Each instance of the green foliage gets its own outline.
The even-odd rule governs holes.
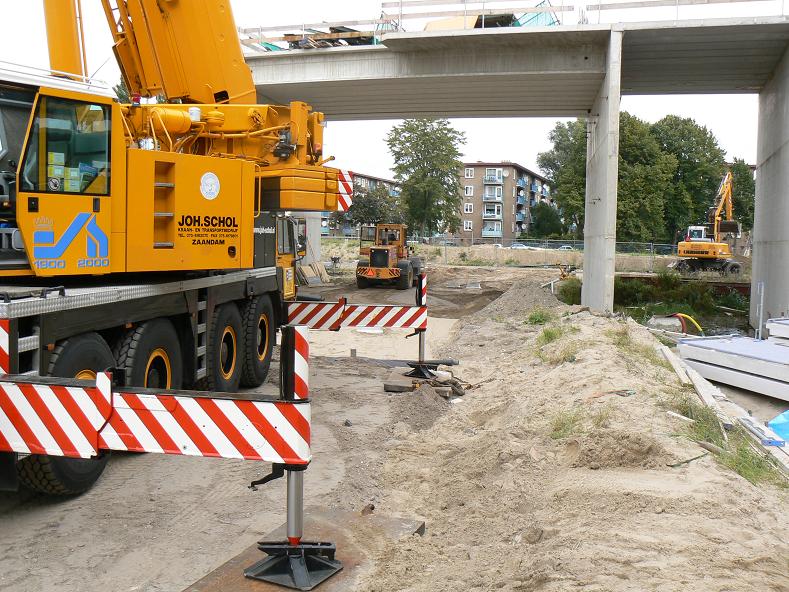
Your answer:
[[[559,235],[563,232],[561,218],[557,209],[544,202],[540,202],[531,209],[532,223],[530,227],[530,231],[533,236],[540,238],[556,235]]]
[[[387,187],[379,183],[374,189],[370,190],[358,185],[354,185],[353,202],[346,215],[352,225],[357,225],[387,223],[395,224],[400,223],[405,223],[406,217],[405,209],[400,198],[396,196],[391,196]]]
[[[541,333],[537,337],[535,343],[538,348],[558,340],[565,332],[564,328],[560,325],[552,325],[554,326],[545,327]]]
[[[466,261],[468,257],[468,255],[465,251],[461,251],[458,255],[458,259],[461,261]]]
[[[559,300],[569,305],[581,305],[581,295],[582,283],[580,279],[572,277],[562,281],[558,285],[558,292],[557,296]]]
[[[581,237],[584,224],[586,163],[586,123],[579,119],[572,122],[557,124],[549,134],[549,139],[553,146],[551,150],[538,154],[538,164],[551,183],[553,197],[556,201],[567,226],[575,225],[575,237]]]
[[[749,299],[736,290],[730,289],[728,293],[718,296],[717,303],[722,306],[746,312],[749,308]]]
[[[465,135],[452,127],[447,119],[409,119],[391,129],[387,137],[387,144],[394,161],[395,178],[401,183],[401,194],[406,207],[410,228],[420,229],[423,236],[436,231],[456,231],[460,222],[461,187],[457,172],[462,168],[460,148],[465,142]]]
[[[129,92],[123,79],[121,79],[118,84],[113,86],[113,90],[117,96],[118,100],[121,104],[127,104],[131,103]]]
[[[706,127],[698,125],[694,120],[670,114],[651,126],[651,132],[663,151],[674,156],[677,162],[677,166],[670,184],[667,188],[668,194],[665,225],[670,236],[676,236],[678,232],[683,232],[689,224],[705,221],[707,208],[712,205],[725,168],[724,159],[725,153],[718,145],[716,138]]]
[[[731,167],[732,177],[732,199],[735,219],[741,223],[744,230],[749,230],[753,228],[753,222],[755,202],[755,188],[754,173],[744,160],[735,158]]]
[[[672,177],[676,171],[677,161],[673,156],[662,152],[658,143],[650,133],[649,124],[623,111],[620,118],[619,175],[617,205],[617,240],[647,242],[662,238],[664,234],[664,207],[670,195]]]
[[[580,426],[583,418],[583,410],[578,408],[572,408],[563,410],[557,413],[552,417],[550,425],[551,429],[550,436],[553,439],[560,439],[565,438],[575,433]]]
[[[527,318],[527,323],[533,325],[542,325],[553,320],[554,316],[552,312],[548,310],[544,309],[540,307],[535,307],[529,314]]]

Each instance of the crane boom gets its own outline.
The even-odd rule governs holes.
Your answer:
[[[183,102],[209,104],[223,103],[238,104],[255,104],[256,92],[251,73],[244,60],[229,2],[215,2],[203,0],[101,0],[115,42],[114,51],[130,94],[151,97],[162,93],[168,101],[178,99]]]
[[[727,171],[719,187],[717,195],[717,202],[715,211],[711,221],[713,223],[714,237],[715,242],[720,242],[722,216],[725,210],[726,221],[729,222],[733,221],[732,186],[733,177],[731,172]]]
[[[82,23],[80,0],[44,0],[44,13],[47,31],[48,50],[51,69],[55,75],[70,77],[70,75],[79,80],[85,79],[87,72]]]

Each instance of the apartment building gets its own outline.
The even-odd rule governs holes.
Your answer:
[[[388,189],[390,196],[398,196],[401,191],[397,182],[393,180],[355,172],[352,173],[354,189],[359,188],[371,191],[377,189],[381,184]],[[357,229],[351,226],[347,222],[341,226],[337,225],[333,225],[330,219],[331,212],[325,211],[321,213],[321,236],[347,236],[357,234]]]
[[[465,163],[460,178],[463,194],[463,201],[461,215],[461,227],[456,237],[465,243],[492,242],[510,242],[527,233],[531,221],[529,209],[541,201],[553,204],[547,179],[540,175],[516,163],[505,161],[501,162],[483,162]]]

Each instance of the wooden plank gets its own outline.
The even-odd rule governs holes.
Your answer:
[[[677,374],[681,384],[686,385],[690,385],[692,383],[679,358],[666,346],[661,344],[658,348]]]

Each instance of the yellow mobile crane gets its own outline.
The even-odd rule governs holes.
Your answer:
[[[32,373],[89,378],[105,368],[115,368],[129,386],[171,389],[204,387],[224,392],[261,384],[267,375],[277,327],[286,322],[286,302],[296,296],[294,265],[299,251],[289,210],[336,210],[338,193],[337,171],[323,165],[323,115],[301,101],[277,106],[257,104],[251,72],[244,62],[229,2],[222,0],[101,0],[131,103],[121,105],[111,92],[86,77],[80,0],[44,0],[52,72],[42,76],[23,69],[0,68],[0,373]],[[107,458],[86,460],[30,455],[13,461],[27,486],[48,492],[73,493],[87,489],[101,473]],[[148,103],[141,99],[163,96],[165,103]]]
[[[709,209],[706,224],[688,227],[685,240],[678,243],[678,259],[675,268],[682,273],[701,271],[718,271],[725,274],[740,274],[741,264],[733,259],[729,244],[722,240],[723,233],[735,233],[738,239],[741,233],[740,223],[733,218],[732,188],[732,173],[727,171],[719,187],[716,198],[716,205]]]

